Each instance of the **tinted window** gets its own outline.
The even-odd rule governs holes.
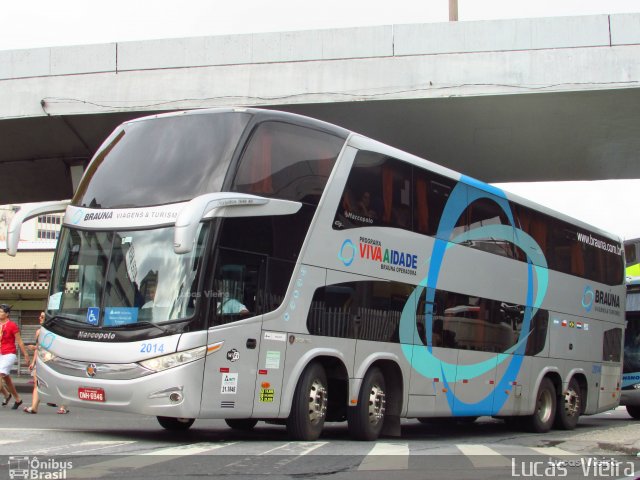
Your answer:
[[[308,323],[309,332],[316,335],[333,336],[394,343],[399,342],[399,325],[401,313],[413,287],[409,285],[396,282],[350,282],[319,288],[314,296]]]
[[[411,165],[376,153],[361,151],[357,155],[347,181],[334,221],[334,228],[340,229],[374,225],[395,227],[411,230],[412,226],[412,169]]]
[[[243,156],[235,178],[233,190],[240,192],[317,204],[321,196],[336,159],[344,143],[343,139],[312,129],[279,122],[266,122],[259,125],[253,133]]]
[[[234,113],[214,113],[170,116],[128,123],[112,136],[92,160],[74,197],[74,205],[98,208],[140,207],[186,201],[203,194],[220,191],[231,159],[241,134],[250,118],[250,114]]]
[[[604,332],[603,345],[603,355],[602,357],[603,361],[620,362],[621,352],[622,329],[618,328],[614,328]]]
[[[264,312],[264,291],[266,267],[266,256],[246,252],[220,248],[216,262],[213,290],[211,295],[214,299],[215,308],[214,325],[223,324],[250,316],[257,315]]]
[[[626,262],[627,265],[631,265],[637,262],[636,249],[636,243],[628,243],[630,244],[625,244],[624,248],[625,252]]]
[[[418,168],[414,168],[414,185],[415,197],[413,210],[414,212],[414,231],[431,236],[435,236],[445,206],[452,191],[456,184],[456,182],[452,180]]]
[[[625,330],[624,343],[624,350],[623,373],[629,373],[640,372],[640,315],[636,312],[631,314],[627,313],[627,325]]]
[[[216,301],[217,316],[215,320],[216,324],[228,323],[248,316],[275,310],[283,300],[292,275],[296,260],[300,251],[315,210],[311,205],[304,205],[296,214],[268,217],[250,217],[228,218],[222,220],[219,242],[220,247],[213,282],[213,290]],[[246,307],[246,312],[240,311],[242,306]]]
[[[616,285],[622,283],[624,266],[621,246],[614,240],[608,239],[582,230],[571,224],[520,205],[512,204],[512,208],[518,225],[536,241],[547,262],[550,269],[611,285]]]
[[[399,326],[401,314],[415,286],[398,282],[365,281],[341,283],[316,289],[307,323],[309,333],[317,335],[396,343],[399,342]],[[419,343],[429,346],[425,326],[425,313],[432,313],[431,346],[493,352],[503,352],[515,345],[520,338],[524,317],[524,308],[520,305],[513,305],[498,301],[438,290],[433,303],[425,309],[426,290],[422,295],[417,307],[416,316]],[[537,355],[545,346],[549,313],[540,309],[532,320],[525,355]]]
[[[464,214],[467,227],[470,237],[464,244],[472,248],[511,258],[515,258],[513,230],[506,213],[498,204],[498,199],[492,195],[479,191],[472,187],[468,187],[470,198],[477,198],[471,201]],[[506,227],[507,235],[502,235],[491,229],[502,227]]]

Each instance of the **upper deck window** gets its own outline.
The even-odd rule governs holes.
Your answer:
[[[291,200],[314,204],[318,203],[332,169],[344,143],[343,139],[327,133],[305,127],[279,122],[271,121],[260,124],[253,133],[249,143],[242,157],[235,179],[232,190],[246,193]]]
[[[232,157],[243,131],[251,117],[249,113],[220,112],[212,114],[193,114],[162,117],[127,123],[110,137],[90,164],[74,198],[73,205],[94,208],[118,208],[152,206],[186,201],[203,194],[220,191]]]

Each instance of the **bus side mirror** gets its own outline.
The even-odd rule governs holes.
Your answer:
[[[52,213],[59,213],[65,211],[71,200],[63,200],[59,201],[32,203],[24,204],[15,214],[11,222],[7,228],[6,245],[7,254],[11,256],[15,256],[17,252],[17,247],[20,239],[20,235],[22,224],[26,221],[37,216]]]
[[[204,219],[218,217],[240,217],[286,215],[296,213],[303,205],[299,202],[262,197],[248,194],[229,192],[218,192],[198,196],[187,203],[179,213],[175,222],[174,243],[174,253],[181,254],[192,252],[199,224]]]

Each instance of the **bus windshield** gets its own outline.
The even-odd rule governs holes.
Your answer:
[[[203,194],[220,191],[238,141],[251,116],[247,113],[225,112],[208,115],[201,114],[168,116],[155,119],[130,122],[116,130],[96,155],[85,173],[73,200],[74,205],[92,208],[119,208],[151,206],[182,202]]]
[[[201,224],[196,248],[188,255],[178,255],[173,252],[173,227],[149,230],[113,232],[85,231],[64,228],[59,241],[59,250],[56,258],[48,307],[49,313],[97,326],[116,327],[143,322],[159,323],[191,317],[194,313],[197,290],[197,280],[206,230],[205,224]]]

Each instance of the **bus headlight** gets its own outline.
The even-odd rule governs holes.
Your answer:
[[[157,372],[172,368],[189,363],[190,363],[205,357],[206,351],[206,346],[202,346],[197,348],[150,359],[139,362],[139,364],[148,369]]]
[[[37,349],[37,353],[38,357],[41,362],[46,363],[50,361],[55,359],[56,357],[54,354],[44,348],[40,345],[39,345]]]

